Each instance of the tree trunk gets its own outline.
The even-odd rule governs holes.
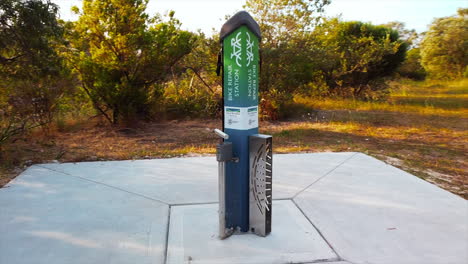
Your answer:
[[[112,123],[115,125],[117,125],[119,120],[119,108],[115,106],[114,107],[113,112]]]

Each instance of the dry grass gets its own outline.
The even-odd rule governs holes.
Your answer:
[[[382,123],[382,119],[378,118],[375,123],[362,123],[350,121],[296,122],[277,123],[266,126],[266,132],[274,135],[276,153],[301,152],[340,151],[357,151],[366,153],[415,174],[452,192],[468,198],[468,178],[467,171],[468,167],[466,161],[467,133],[463,131],[435,128],[428,126],[410,126],[398,124],[398,121],[393,127]],[[387,115],[384,119],[391,124],[392,117]],[[401,118],[394,115],[395,119]]]
[[[468,79],[459,82],[445,83],[425,83],[405,82],[393,83],[390,98],[385,102],[365,102],[357,100],[324,98],[319,100],[312,98],[295,98],[297,108],[302,115],[302,120],[285,124],[271,124],[266,130],[276,136],[275,142],[282,142],[281,138],[285,139],[284,146],[280,144],[276,150],[280,152],[311,151],[359,151],[367,153],[421,177],[465,198],[468,198],[468,169],[467,158],[468,136]]]
[[[365,111],[395,112],[420,114],[427,116],[433,115],[459,117],[468,117],[468,110],[467,106],[468,100],[468,80],[448,83],[434,83],[396,82],[391,85],[392,91],[388,100],[379,102],[371,101],[363,101],[351,99],[342,99],[324,98],[317,100],[313,98],[299,97],[295,98],[296,103],[305,108],[328,110],[342,110]]]
[[[366,153],[399,167],[460,196],[468,199],[468,171],[467,156],[468,136],[467,127],[468,123],[467,102],[468,89],[466,81],[453,84],[404,83],[396,85],[388,102],[364,102],[352,100],[296,98],[297,106],[301,114],[293,120],[278,122],[262,122],[260,132],[274,135],[274,149],[276,153],[339,151],[357,151]],[[4,147],[0,164],[0,186],[18,174],[22,168],[31,164],[57,160],[61,162],[74,161],[140,159],[213,154],[217,139],[210,130],[221,127],[220,120],[187,120],[144,124],[139,128],[129,129],[113,128],[98,122],[84,124],[71,122],[65,126],[66,131],[56,131],[45,137],[38,131],[17,139]]]

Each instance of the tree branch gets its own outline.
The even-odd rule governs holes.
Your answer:
[[[212,88],[211,89],[210,85],[208,85],[198,72],[198,71],[191,67],[186,67],[186,69],[189,69],[193,71],[194,73],[202,82],[209,90],[213,95],[214,93],[214,92]]]
[[[86,88],[84,84],[82,84],[82,88],[84,89],[86,93],[93,103],[93,104],[98,111],[109,121],[109,123],[113,124],[113,123],[111,119],[105,112],[98,104],[91,95],[90,91]]]
[[[8,58],[1,56],[0,57],[0,63],[4,64],[3,63],[11,62],[23,56],[24,56],[24,54],[20,54],[15,56],[14,57]]]

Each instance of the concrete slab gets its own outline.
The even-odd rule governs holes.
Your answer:
[[[247,263],[255,261],[267,263],[286,263],[290,261],[367,264],[392,263],[412,264],[465,263],[468,258],[468,202],[461,198],[409,174],[363,154],[351,153],[318,153],[314,154],[286,154],[274,156],[274,174],[273,199],[293,199],[298,207],[292,206],[292,200],[275,201],[273,209],[273,233],[265,239],[251,235],[240,235],[221,242],[216,239],[217,225],[217,166],[214,157],[181,158],[156,160],[46,164],[31,167],[0,191],[0,263],[164,263],[169,211],[168,203],[173,205],[171,218],[169,263],[183,262],[192,257],[191,263],[207,260],[216,263]],[[301,212],[305,214],[338,254],[338,258]],[[224,246],[232,246],[241,253],[237,259],[231,250],[226,250]],[[298,244],[294,238],[307,237]],[[201,234],[209,225],[208,234]],[[195,203],[213,203],[200,205]]]
[[[33,166],[0,191],[0,263],[8,264],[35,263],[54,264],[65,263],[69,264],[96,263],[163,263],[164,257],[169,208],[167,205],[103,185]]]
[[[61,164],[40,164],[42,166],[74,176],[80,177],[95,181],[150,197],[169,204],[202,203],[217,202],[218,198],[217,169],[217,163],[214,157],[194,157],[190,158],[174,158],[168,159],[124,161],[96,162],[67,163]]]
[[[95,181],[150,197],[172,205],[192,203],[210,203],[218,201],[217,164],[215,157],[193,157],[191,158],[180,158],[149,160],[94,162],[68,163],[58,164],[41,164],[41,166],[75,176]],[[291,198],[299,192],[355,154],[351,152],[347,153],[324,153],[302,154],[280,154],[274,156],[273,199],[280,199]]]
[[[258,264],[263,263],[271,264],[276,263],[297,263],[339,260],[336,255],[310,223],[291,201],[273,201],[272,233],[264,238],[251,234],[234,235],[224,240],[219,240],[217,236],[217,204],[178,206],[171,207],[167,263],[171,264],[182,263],[211,263],[216,264],[239,263],[247,264],[252,263]]]
[[[454,264],[467,263],[468,257],[468,202],[461,198],[403,171],[363,154],[358,154],[306,190],[294,199],[303,211],[319,230],[342,258],[353,263],[405,263]]]
[[[296,154],[276,154],[273,158],[273,199],[286,199],[293,198],[298,193],[314,182],[328,173],[351,157],[357,153],[352,152],[344,152],[340,153],[318,153]]]

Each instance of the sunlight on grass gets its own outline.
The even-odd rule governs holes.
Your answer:
[[[330,131],[340,133],[344,133],[359,136],[386,139],[400,140],[409,139],[417,137],[423,137],[426,141],[433,142],[445,142],[456,139],[461,139],[468,136],[468,132],[464,131],[454,131],[444,128],[436,128],[428,126],[419,127],[405,126],[373,126],[351,121],[347,122],[340,122],[332,121],[330,122],[322,122],[318,123],[314,122],[296,122],[291,124],[286,128],[281,128],[270,130],[274,135],[276,137],[292,139],[297,139],[307,135],[312,135],[320,131]]]
[[[417,113],[427,115],[455,116],[460,117],[468,117],[468,110],[465,108],[446,109],[435,106],[431,104],[422,105],[400,104],[406,102],[399,102],[397,99],[393,102],[368,102],[350,99],[336,99],[328,98],[317,100],[314,98],[300,97],[296,97],[294,102],[314,109],[329,110],[344,110],[367,111],[381,111]]]
[[[316,98],[295,96],[294,102],[306,108],[325,110],[344,110],[367,111],[380,111],[399,112],[416,113],[426,115],[432,115],[468,117],[468,110],[466,106],[468,105],[468,80],[458,81],[459,82],[443,83],[417,82],[407,83],[403,82],[392,86],[392,91],[387,101],[363,101],[354,99],[332,98]]]
[[[392,96],[414,96],[437,97],[448,97],[452,96],[461,97],[468,97],[468,79],[463,80],[446,82],[438,81],[427,81],[423,82],[411,81],[406,80],[392,83]]]
[[[189,145],[187,146],[178,147],[174,148],[146,149],[141,150],[128,154],[128,158],[132,159],[145,158],[165,158],[190,155],[195,153],[200,154],[215,154],[215,150],[214,146],[208,145]]]

